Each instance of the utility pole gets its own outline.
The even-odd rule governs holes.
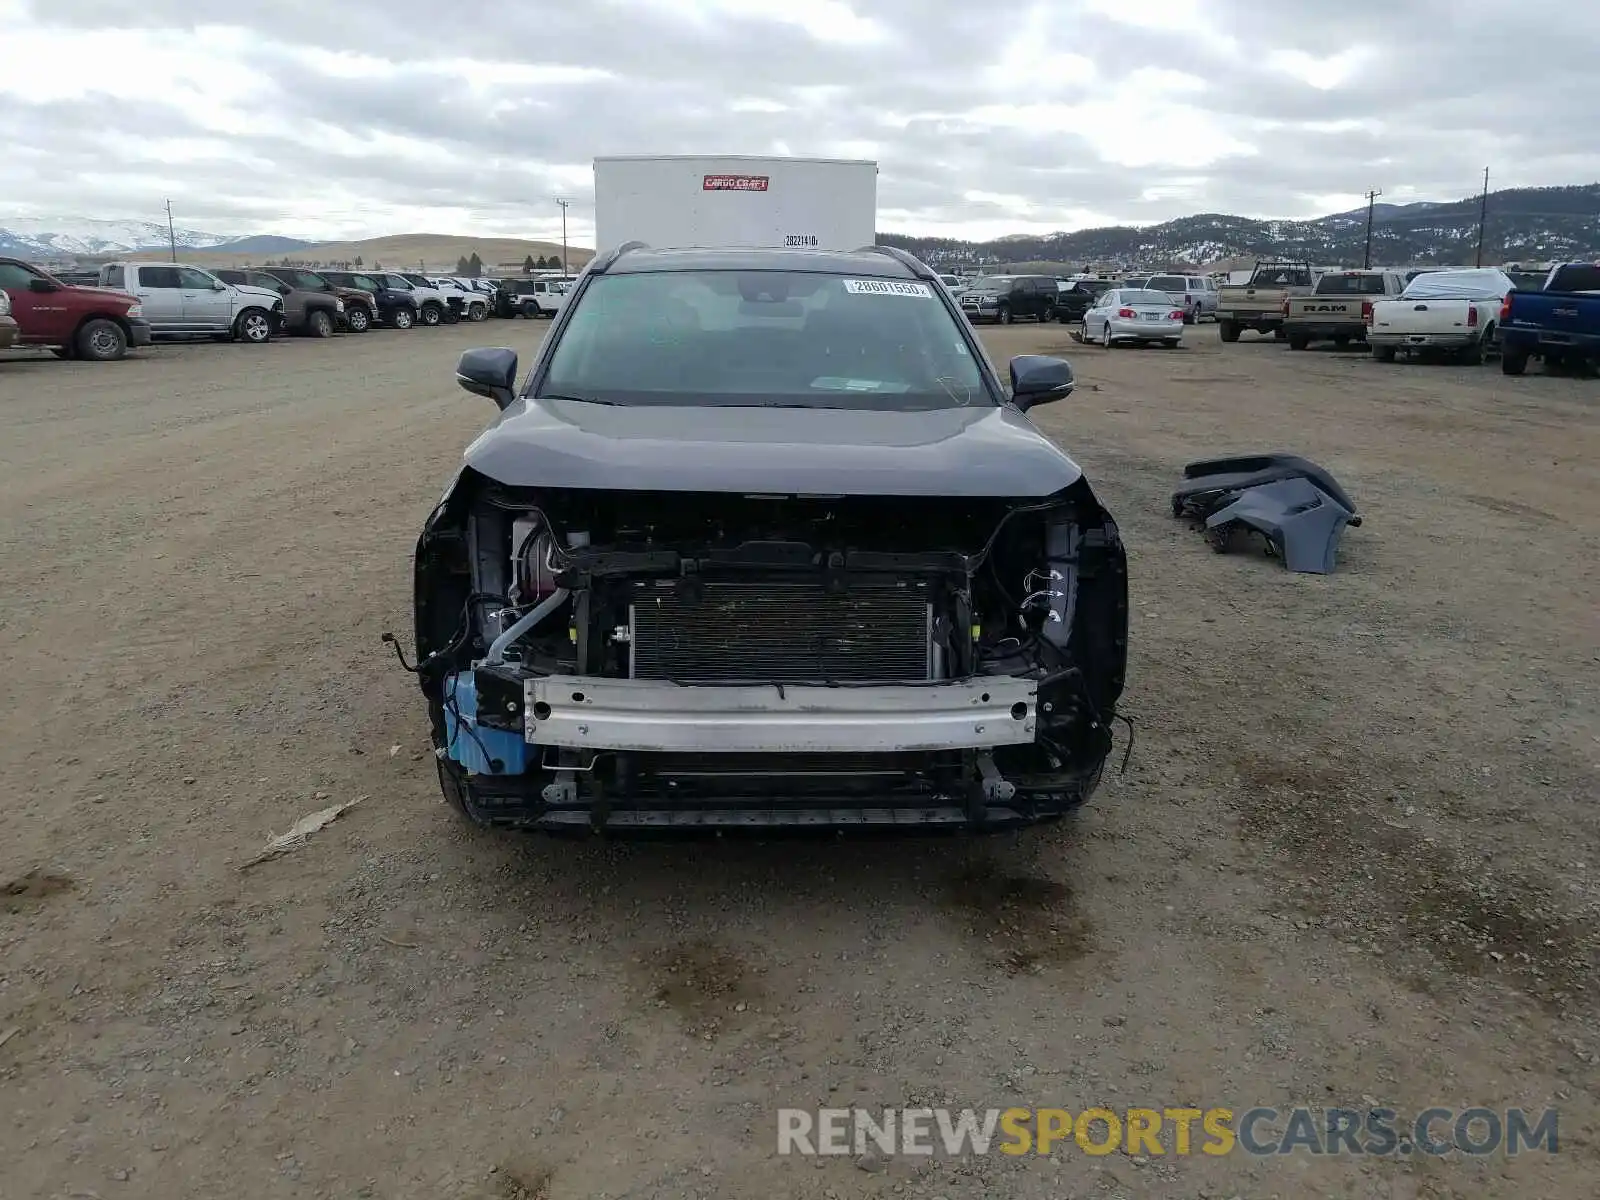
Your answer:
[[[1364,260],[1363,269],[1371,269],[1371,252],[1373,228],[1375,199],[1382,194],[1381,190],[1373,189],[1366,193],[1368,204],[1366,224]]]
[[[567,251],[567,211],[570,201],[558,197],[555,202],[561,207],[562,213],[562,275],[568,274]]]
[[[1488,189],[1490,171],[1486,166],[1484,173],[1483,188],[1481,198],[1476,260],[1475,265],[1482,268],[1483,252],[1486,222]]]
[[[166,202],[166,210],[168,218],[169,232],[169,249],[172,263],[177,263],[175,240],[175,234],[173,224],[171,202],[169,198]]]

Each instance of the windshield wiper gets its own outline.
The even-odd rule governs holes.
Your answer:
[[[546,393],[534,397],[532,399],[577,402],[601,405],[615,406],[617,402],[596,397]]]

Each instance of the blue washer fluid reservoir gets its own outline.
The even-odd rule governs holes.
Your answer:
[[[528,769],[531,748],[520,734],[478,725],[474,674],[469,670],[444,677],[444,703],[448,756],[471,773],[513,775],[524,774]],[[498,760],[498,768],[491,760]]]

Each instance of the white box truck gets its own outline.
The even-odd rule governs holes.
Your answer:
[[[596,252],[637,240],[656,248],[777,246],[851,251],[875,243],[877,167],[874,161],[779,157],[729,156],[615,156],[594,159]]]

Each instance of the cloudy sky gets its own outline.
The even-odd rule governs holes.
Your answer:
[[[321,239],[426,231],[549,237],[561,228],[555,196],[570,197],[573,241],[582,242],[592,216],[591,158],[616,153],[767,153],[877,158],[881,166],[879,229],[970,237],[1154,221],[1203,210],[1295,218],[1356,207],[1369,186],[1390,202],[1471,195],[1489,164],[1497,187],[1587,182],[1600,178],[1591,73],[1600,57],[1600,3],[1578,0],[1092,0],[447,0],[276,0],[250,5],[148,0],[0,0],[0,215],[160,219],[168,196],[181,225],[223,233],[271,232]],[[1504,51],[1511,28],[1532,30],[1520,49]]]

